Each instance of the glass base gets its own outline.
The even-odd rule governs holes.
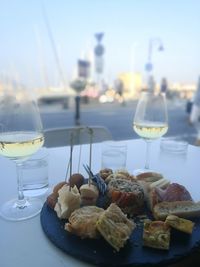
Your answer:
[[[155,171],[151,169],[147,169],[143,168],[145,169],[137,169],[133,171],[133,175],[137,176],[138,175],[143,173],[154,172],[155,172]]]
[[[0,216],[5,219],[11,221],[19,221],[28,219],[33,217],[40,213],[43,204],[42,201],[39,199],[34,198],[32,199],[26,200],[24,205],[22,207],[17,204],[17,199],[14,199],[7,202],[2,205],[0,209]]]

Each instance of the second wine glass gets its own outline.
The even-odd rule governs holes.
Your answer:
[[[156,94],[149,92],[142,92],[141,96],[138,102],[135,113],[133,123],[133,128],[136,133],[142,138],[146,141],[146,158],[145,165],[144,169],[138,170],[135,172],[140,173],[149,171],[149,167],[150,147],[151,141],[159,138],[163,136],[167,132],[168,128],[168,120],[166,102],[165,94]]]
[[[39,112],[36,104],[27,89],[17,86],[11,86],[7,87],[3,87],[0,93],[0,155],[1,155],[15,162],[17,171],[17,177],[18,197],[17,199],[13,199],[3,204],[0,208],[0,215],[7,220],[16,221],[27,219],[36,215],[40,212],[42,205],[42,201],[36,198],[28,199],[25,198],[23,193],[22,166],[23,162],[29,158],[33,154],[38,151],[40,147],[42,147],[44,140],[42,125]]]

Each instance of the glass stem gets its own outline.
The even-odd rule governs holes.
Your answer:
[[[150,151],[151,141],[150,140],[146,140],[146,154],[145,169],[147,169],[148,171],[149,167],[149,163],[150,155]]]
[[[17,178],[18,193],[18,197],[17,204],[16,202],[17,207],[22,209],[26,207],[26,200],[23,193],[23,188],[22,171],[22,163],[20,162],[16,162]]]

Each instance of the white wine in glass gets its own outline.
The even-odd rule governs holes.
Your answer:
[[[136,111],[134,117],[133,124],[133,128],[136,133],[142,138],[146,141],[146,160],[144,169],[136,171],[138,173],[149,171],[149,163],[150,145],[151,141],[159,138],[166,134],[168,127],[168,120],[166,103],[165,94],[156,94],[149,92],[142,92],[136,108]]]
[[[0,155],[1,155],[15,162],[17,171],[18,198],[9,201],[3,204],[0,208],[0,215],[7,220],[17,221],[30,218],[36,215],[40,212],[42,205],[41,200],[36,198],[28,199],[25,198],[23,192],[22,169],[22,163],[41,148],[45,140],[44,139],[41,120],[38,108],[36,102],[35,103],[27,89],[17,86],[4,86],[0,92]]]

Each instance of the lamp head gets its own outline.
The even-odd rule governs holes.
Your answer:
[[[163,45],[161,43],[158,48],[159,51],[163,51],[164,49]]]

